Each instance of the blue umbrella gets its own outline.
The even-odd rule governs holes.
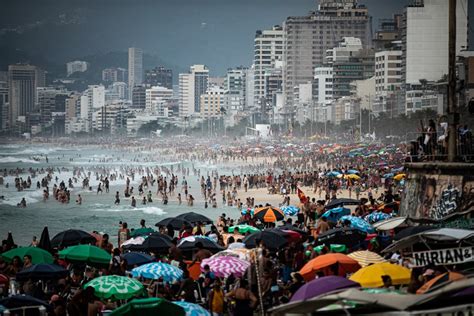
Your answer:
[[[252,217],[254,214],[254,209],[243,209],[241,212],[242,215],[247,215],[249,213]]]
[[[352,169],[351,169],[347,171],[347,174],[358,174],[359,172],[359,171]]]
[[[332,172],[328,172],[326,175],[329,177],[336,177],[340,175],[341,175],[341,173],[337,171],[330,171]]]
[[[122,255],[122,258],[126,260],[127,261],[127,265],[132,267],[136,265],[139,266],[153,261],[153,257],[147,254],[138,252],[129,252]]]
[[[390,216],[392,215],[381,212],[374,212],[370,214],[366,216],[365,216],[364,220],[370,223],[375,223],[379,221],[385,220],[392,217]]]
[[[347,216],[341,216],[340,221],[344,222],[345,220],[349,220],[351,224],[351,227],[362,231],[367,233],[371,233],[374,232],[374,228],[371,225],[361,218],[349,215],[345,215]]]
[[[289,206],[285,206],[281,208],[285,215],[290,216],[296,216],[300,209],[298,207],[291,205]]]
[[[327,220],[333,222],[337,222],[341,217],[346,215],[350,215],[350,209],[342,207],[336,207],[338,208],[334,208],[330,209],[321,216],[327,218]]]
[[[383,177],[384,178],[391,178],[395,175],[392,173],[386,173],[388,174],[384,174]]]
[[[211,316],[211,314],[206,310],[202,307],[196,304],[187,302],[185,301],[173,301],[173,303],[181,307],[185,310],[186,314],[186,316]]]
[[[65,278],[69,274],[68,270],[58,265],[52,264],[45,264],[36,264],[24,269],[16,274],[16,279],[20,281],[31,279],[34,280],[49,280],[54,279]]]
[[[162,278],[166,282],[173,282],[181,279],[183,275],[183,271],[180,269],[172,265],[160,262],[154,262],[147,264],[143,265],[132,270],[132,275],[135,277],[141,277],[149,279],[158,279]]]

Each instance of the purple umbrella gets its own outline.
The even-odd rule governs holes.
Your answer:
[[[360,287],[359,283],[349,280],[343,277],[337,276],[327,276],[318,278],[307,283],[300,287],[291,298],[290,302],[300,301],[309,299],[327,293],[354,287]]]

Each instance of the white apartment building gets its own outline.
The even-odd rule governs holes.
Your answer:
[[[143,80],[143,51],[139,48],[132,47],[128,49],[128,79],[129,91],[132,91],[134,86],[142,84]]]
[[[397,98],[396,95],[400,91],[402,83],[402,50],[389,50],[387,51],[375,52],[375,96],[373,108],[375,112],[385,112],[390,111],[392,114],[394,109],[396,116],[398,113],[398,102],[395,102]]]
[[[325,64],[332,65],[336,61],[348,61],[350,57],[354,56],[358,52],[363,48],[361,39],[354,37],[343,37],[342,41],[336,47],[326,50]]]
[[[72,61],[67,63],[66,65],[67,71],[67,76],[69,76],[76,72],[83,72],[87,71],[89,64],[89,63],[85,61],[81,61],[75,60],[77,61]]]
[[[156,86],[146,89],[146,104],[145,111],[151,115],[156,115],[162,117],[168,117],[168,111],[167,102],[173,98],[173,90],[165,87]]]
[[[333,98],[333,67],[317,67],[314,71],[314,86],[315,100],[318,106],[326,106],[332,102]]]
[[[448,73],[448,21],[449,1],[445,0],[424,0],[418,1],[415,5],[407,6],[405,10],[402,24],[403,28],[403,32],[402,39],[405,52],[402,64],[404,65],[405,81],[406,85],[418,85],[421,78],[430,81],[436,81]],[[457,0],[456,11],[456,56],[463,50],[467,48],[468,42],[468,0]]]
[[[209,69],[204,65],[192,65],[189,73],[179,74],[179,116],[183,118],[191,116],[196,113],[200,114],[200,96],[205,93],[209,85]]]
[[[227,108],[227,90],[220,87],[215,86],[209,88],[205,93],[200,96],[201,110],[200,114],[202,118],[206,118],[217,117],[221,116],[221,108]]]
[[[96,110],[101,108],[105,106],[105,90],[104,86],[100,85],[90,85],[87,90],[84,91],[81,97],[80,102],[80,118],[87,121],[86,132],[90,132],[93,125],[93,114]]]
[[[262,98],[268,97],[265,94],[265,70],[270,68],[274,65],[276,61],[283,61],[283,37],[284,33],[282,27],[278,26],[275,26],[270,30],[257,31],[255,36],[254,43],[254,100],[255,104],[259,104]]]
[[[246,85],[245,92],[245,110],[254,106],[255,98],[255,85],[254,78],[255,74],[254,65],[251,66],[251,67],[245,70]]]

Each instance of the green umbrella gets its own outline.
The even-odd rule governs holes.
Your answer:
[[[84,288],[90,287],[94,288],[94,293],[98,298],[105,299],[119,300],[128,299],[132,298],[141,294],[144,292],[144,287],[138,280],[122,276],[110,275],[96,278],[84,285]]]
[[[136,229],[133,229],[130,234],[131,237],[141,236],[146,234],[155,232],[156,231],[151,228],[140,228]]]
[[[340,244],[330,244],[329,248],[331,252],[341,253],[345,252],[347,248],[346,245]],[[320,245],[314,248],[316,252],[320,253],[325,246],[326,245]]]
[[[253,233],[261,231],[257,228],[256,227],[244,224],[240,225],[237,225],[229,227],[228,232],[233,233],[236,229],[238,233],[244,234],[248,232]]]
[[[128,316],[147,316],[166,315],[181,316],[185,316],[186,314],[183,308],[164,299],[160,298],[147,298],[143,299],[135,299],[124,305],[114,310],[110,315],[113,316],[125,315]]]
[[[64,259],[71,261],[84,262],[91,264],[109,264],[111,259],[111,255],[104,250],[98,247],[90,245],[79,245],[75,246],[71,246],[59,252],[59,258]]]
[[[1,255],[5,261],[10,262],[13,260],[13,257],[18,256],[22,260],[25,255],[30,255],[32,258],[32,263],[35,264],[46,263],[51,264],[54,260],[50,253],[40,248],[34,247],[20,247],[9,250]]]

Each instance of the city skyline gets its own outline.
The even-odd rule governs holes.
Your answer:
[[[27,0],[8,2],[0,15],[0,42],[9,47],[40,55],[52,62],[60,64],[85,56],[116,51],[126,52],[129,47],[141,47],[145,54],[158,56],[166,66],[176,66],[183,70],[194,64],[206,64],[213,74],[223,76],[228,68],[241,65],[248,66],[253,62],[253,41],[257,30],[271,29],[273,25],[281,25],[288,16],[304,16],[310,11],[317,9],[317,1],[309,0],[286,1],[282,0],[262,0],[256,3],[245,0],[237,2],[208,0],[202,1],[198,5],[184,0],[173,3],[166,1],[149,2],[142,0],[134,2],[134,6],[128,1],[119,1],[112,3],[108,0],[97,1],[67,1],[63,3],[53,0],[45,0],[41,4]],[[367,0],[358,2],[367,6],[373,19],[374,31],[377,27],[378,19],[391,17],[393,13],[400,13],[408,0],[400,2]],[[25,5],[35,9],[25,14],[20,11]]]

